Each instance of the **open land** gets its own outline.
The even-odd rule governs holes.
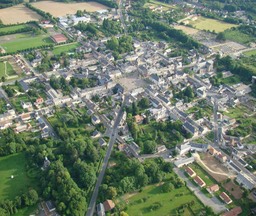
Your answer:
[[[67,44],[54,47],[53,51],[52,51],[54,55],[58,55],[62,53],[63,52],[71,52],[75,50],[75,47],[76,49],[79,45],[79,43],[73,43],[71,44]]]
[[[0,174],[1,178],[0,185],[0,200],[9,199],[14,199],[16,195],[21,195],[22,193],[27,191],[27,190],[31,185],[31,180],[27,177],[25,169],[25,155],[22,153],[17,153],[19,154],[15,154],[3,157],[0,157]],[[12,180],[11,177],[13,174],[14,178]]]
[[[28,26],[24,24],[20,24],[22,25],[17,25],[4,27],[0,28],[0,33],[7,33],[12,31],[16,31],[24,28]]]
[[[170,215],[174,215],[177,208],[184,204],[194,201],[195,204],[191,207],[191,211],[187,209],[184,213],[184,215],[195,215],[199,214],[203,207],[201,203],[196,199],[192,192],[189,191],[185,186],[179,189],[175,189],[168,193],[162,193],[162,186],[151,185],[145,188],[142,192],[135,194],[126,200],[128,203],[126,212],[130,215],[137,216],[145,215],[146,216],[152,216],[159,215],[163,216]],[[160,203],[161,207],[154,211],[150,210],[151,206],[156,203]]]
[[[0,37],[0,46],[7,52],[15,52],[19,50],[22,50],[30,48],[38,47],[44,45],[53,44],[53,42],[47,34],[44,34],[33,36],[29,33],[20,33],[22,34],[17,34],[4,36]]]
[[[246,44],[255,40],[255,38],[238,30],[239,29],[229,29],[224,32],[226,39],[234,41],[238,43],[245,44]]]
[[[226,190],[236,198],[234,199],[238,199],[237,200],[242,198],[243,194],[243,192],[240,187],[241,186],[236,185],[234,182],[230,181],[229,182],[224,184],[223,186],[225,189]]]
[[[198,19],[194,21],[191,21],[189,24],[193,25],[196,29],[203,30],[207,30],[214,31],[218,33],[218,32],[222,32],[230,28],[235,27],[238,25],[223,22],[213,19],[211,19],[203,17],[198,17]]]
[[[17,5],[15,6],[2,9],[0,9],[0,19],[2,20],[3,24],[9,24],[24,23],[30,21],[36,21],[40,19],[42,17],[35,12],[29,9],[23,5],[21,4],[22,5]]]
[[[4,77],[8,78],[6,77],[14,75],[16,74],[14,70],[13,69],[12,65],[7,61],[6,62],[2,61],[0,61],[0,77]]]
[[[251,56],[256,55],[256,49],[254,50],[249,51],[242,53],[246,56]]]
[[[175,29],[181,30],[187,34],[189,35],[193,35],[197,33],[198,33],[199,30],[189,27],[181,25],[177,25],[173,27],[175,27]]]
[[[78,11],[76,10],[85,10],[88,12],[94,12],[100,10],[107,9],[109,8],[101,4],[94,2],[73,3],[67,3],[48,1],[41,1],[39,2],[32,3],[33,6],[39,9],[49,13],[55,17],[65,16],[65,15],[70,14],[74,14]]]

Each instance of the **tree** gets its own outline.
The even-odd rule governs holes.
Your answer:
[[[117,195],[117,189],[115,187],[109,186],[111,187],[108,187],[107,193],[107,197],[110,199],[112,199],[116,197]]]
[[[120,212],[120,216],[129,216],[126,212],[122,211]]]
[[[147,140],[144,144],[144,153],[149,154],[151,154],[155,152],[156,150],[156,143],[153,141]]]
[[[116,37],[112,37],[111,39],[107,41],[107,48],[115,51],[117,50],[119,46],[119,42],[117,38]]]
[[[226,37],[224,33],[225,32],[221,32],[217,34],[219,35],[216,36],[216,40],[218,41],[222,41],[220,42],[226,41]]]
[[[24,194],[23,197],[23,201],[26,206],[30,206],[36,204],[38,200],[38,196],[37,192],[33,189],[30,189],[27,194]]]
[[[166,182],[162,187],[162,191],[165,193],[172,191],[174,188],[173,184],[169,182]]]
[[[4,76],[2,76],[1,79],[2,82],[6,82],[4,81],[6,80]]]

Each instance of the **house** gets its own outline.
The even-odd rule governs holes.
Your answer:
[[[100,138],[99,141],[98,141],[100,146],[103,147],[101,146],[106,146],[107,145],[106,141],[102,138]]]
[[[17,125],[15,129],[13,130],[17,133],[18,133],[26,131],[30,129],[31,127],[32,126],[28,123],[29,124],[25,124]]]
[[[191,149],[192,150],[199,152],[206,152],[208,148],[208,145],[206,144],[194,143],[190,143]]]
[[[104,208],[106,212],[110,211],[115,207],[115,203],[111,200],[106,200],[103,204]]]
[[[194,136],[197,136],[198,135],[198,131],[197,127],[196,127],[193,125],[188,121],[187,121],[183,124],[183,128]]]
[[[189,152],[191,148],[191,146],[187,144],[183,144],[181,145],[177,145],[175,149],[179,155],[183,155]]]
[[[97,115],[93,115],[91,118],[92,123],[95,125],[96,125],[100,123],[101,123],[100,119]]]
[[[42,97],[38,97],[35,102],[35,106],[36,104],[37,106],[43,104],[44,103],[44,99]]]
[[[160,145],[162,146],[157,147],[157,153],[159,153],[167,151],[167,149],[165,145]]]
[[[219,187],[218,184],[215,184],[207,188],[207,190],[209,193],[213,193],[219,191]]]
[[[28,109],[28,110],[32,108],[32,103],[31,102],[27,102],[21,101],[21,105],[23,109]]]
[[[98,131],[96,130],[92,133],[92,137],[95,138],[99,138],[101,135],[102,134]]]
[[[215,155],[215,156],[220,162],[225,163],[227,161],[227,157],[220,152]]]
[[[207,185],[206,184],[199,176],[197,176],[194,178],[194,182],[196,182],[201,188]]]
[[[223,216],[237,216],[242,213],[242,209],[239,205],[238,207],[236,207],[220,215]]]
[[[249,176],[244,173],[238,173],[236,180],[241,186],[248,190],[251,190],[256,187],[256,182]]]
[[[45,201],[47,202],[42,202],[41,205],[44,212],[44,215],[47,216],[56,216],[58,215],[56,211],[56,208],[52,201]]]
[[[214,156],[215,155],[219,152],[211,146],[210,146],[208,150],[209,153]]]
[[[188,175],[192,178],[196,176],[196,174],[192,168],[188,167],[186,167],[185,170]]]
[[[12,125],[12,123],[13,125],[12,120],[3,120],[5,121],[0,121],[0,130],[2,130],[6,129]]]
[[[142,115],[138,115],[134,116],[135,121],[137,124],[141,124],[143,122],[144,118]]]
[[[138,157],[141,150],[139,146],[134,142],[131,142],[128,146],[127,144],[127,148],[128,148],[130,153],[135,157],[137,158]]]
[[[105,216],[105,212],[104,205],[101,203],[99,203],[96,208],[97,210],[97,216]]]
[[[25,121],[23,122],[30,120],[31,118],[31,117],[30,113],[25,113],[20,116],[22,121]]]
[[[233,203],[232,202],[232,201],[228,195],[224,192],[223,192],[218,196],[222,199],[220,200],[224,200],[222,201],[225,202],[227,204]]]

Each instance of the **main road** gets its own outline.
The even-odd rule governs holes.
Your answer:
[[[92,195],[91,198],[86,215],[87,216],[93,216],[95,210],[96,202],[99,190],[99,188],[101,184],[107,167],[109,159],[111,155],[112,150],[117,137],[117,130],[122,118],[124,113],[123,111],[123,107],[122,105],[118,113],[117,117],[113,126],[112,131],[109,142],[107,152],[103,161],[103,162],[96,184]],[[123,105],[125,104],[124,102]]]

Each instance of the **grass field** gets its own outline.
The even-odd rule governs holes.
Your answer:
[[[246,44],[256,39],[251,36],[246,34],[245,34],[236,29],[229,29],[224,32],[226,39],[234,41],[238,43],[245,44]]]
[[[65,16],[65,15],[70,14],[74,14],[78,11],[76,10],[85,10],[88,12],[94,12],[100,10],[107,9],[109,8],[101,4],[94,2],[90,2],[72,3],[68,3],[49,1],[42,1],[38,2],[32,3],[33,6],[39,9],[49,13],[55,17]]]
[[[181,30],[187,34],[189,35],[193,35],[199,32],[198,31],[198,30],[193,28],[181,25],[175,25],[174,28],[180,30]]]
[[[8,76],[11,76],[16,74],[16,73],[13,69],[13,68],[9,62],[6,62],[7,70],[6,72]],[[5,73],[5,63],[0,61],[0,78],[3,77],[7,77]]]
[[[249,51],[242,53],[246,56],[251,56],[256,55],[256,49],[254,50]]]
[[[36,21],[40,19],[41,17],[40,15],[24,6],[23,4],[19,4],[14,6],[2,9],[0,9],[0,20],[2,20],[3,24],[11,24],[24,23],[30,21]]]
[[[13,36],[11,40],[9,41],[6,40],[3,42],[0,42],[0,46],[2,46],[5,50],[7,52],[14,52],[30,48],[38,47],[44,45],[54,44],[53,42],[48,35],[45,34],[34,36],[28,33],[23,33],[19,34],[11,35]],[[1,37],[0,40],[1,41]]]
[[[128,204],[126,212],[130,215],[135,216],[153,216],[160,215],[158,216],[176,215],[176,209],[182,205],[194,200],[195,204],[191,207],[192,211],[188,209],[182,214],[187,216],[192,215],[198,215],[204,207],[191,192],[185,186],[179,189],[175,189],[168,193],[163,193],[161,190],[161,186],[152,185],[147,187],[141,192],[133,196],[128,199]],[[151,206],[156,203],[160,203],[161,207],[155,210],[150,210]]]
[[[15,31],[26,27],[28,25],[22,24],[21,25],[9,26],[0,28],[0,33],[4,33],[12,31]]]
[[[34,183],[27,177],[25,169],[25,154],[23,153],[17,153],[19,154],[15,154],[3,157],[0,157],[0,174],[1,178],[0,185],[0,200],[9,199],[13,199],[18,195],[22,194],[22,193],[27,191],[27,189]],[[13,174],[14,178],[12,180],[11,177]]]
[[[62,53],[63,52],[71,52],[75,50],[75,47],[76,49],[79,45],[79,43],[73,43],[71,44],[67,44],[59,46],[54,47],[53,52],[54,55],[58,55]]]
[[[225,31],[227,29],[238,26],[236,25],[223,22],[213,19],[211,19],[203,17],[198,17],[198,19],[194,21],[192,21],[189,23],[197,29],[202,30],[206,30],[215,31],[216,33]]]

